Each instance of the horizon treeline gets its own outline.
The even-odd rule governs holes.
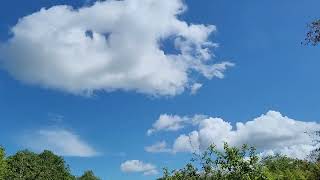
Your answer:
[[[272,156],[261,157],[256,153],[256,149],[245,144],[241,147],[232,147],[225,143],[223,151],[219,151],[215,145],[211,145],[207,150],[199,154],[194,153],[190,163],[181,169],[171,171],[164,167],[163,175],[157,180],[320,180],[320,161],[319,150],[311,151],[308,159],[303,160],[292,158],[279,154]],[[4,148],[0,147],[0,180],[103,180],[94,175],[93,171],[89,170],[84,172],[83,175],[78,177],[72,174],[69,167],[61,156],[56,155],[50,151],[46,150],[38,154],[27,150],[19,151],[15,154],[10,156],[6,156]]]
[[[4,148],[0,146],[0,180],[101,180],[100,178],[95,176],[92,170],[85,171],[80,177],[72,175],[69,167],[61,156],[56,155],[50,151],[46,150],[39,154],[26,150],[19,151],[15,154],[10,156],[6,156]]]
[[[184,168],[170,171],[166,168],[164,168],[163,176],[157,180],[320,180],[320,164],[319,151],[317,150],[310,152],[309,158],[303,160],[292,158],[278,154],[271,156],[260,157],[256,152],[256,149],[245,144],[241,148],[235,147],[231,147],[225,142],[223,151],[218,151],[215,145],[210,146],[206,151],[200,154],[194,154],[194,158]]]

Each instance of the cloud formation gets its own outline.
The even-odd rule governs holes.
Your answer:
[[[100,154],[92,147],[81,139],[78,135],[74,134],[74,133],[64,129],[42,129],[30,134],[25,135],[22,142],[26,149],[27,148],[39,152],[45,150],[49,150],[59,155],[64,156],[88,157],[98,156]]]
[[[21,18],[17,24],[11,29],[13,37],[4,43],[0,44],[1,64],[9,73],[17,79],[30,84],[34,84],[75,94],[90,94],[96,91],[128,90],[146,94],[172,96],[189,89],[194,93],[200,88],[199,84],[191,85],[196,83],[190,74],[198,73],[209,79],[214,77],[223,78],[225,69],[234,64],[227,62],[223,62],[216,64],[212,63],[213,56],[212,49],[218,45],[212,42],[209,37],[216,29],[214,25],[195,24],[181,20],[177,17],[187,9],[182,0],[125,0],[121,1],[113,0],[95,2],[92,6],[75,9],[69,6],[55,6],[48,9],[41,9],[40,11]],[[172,43],[177,53],[169,53],[162,48],[164,42]]]
[[[155,166],[151,164],[142,162],[143,161],[135,160],[129,160],[122,163],[120,167],[122,172],[129,173],[142,173],[147,176],[151,175],[155,175],[159,173],[158,172]]]
[[[149,135],[153,135],[152,134],[158,131],[176,131],[183,128],[184,126],[184,122],[187,120],[186,117],[175,116],[175,115],[162,114],[157,121],[153,124],[152,128],[147,131],[148,136]]]
[[[147,134],[148,135],[150,136],[151,135],[154,133],[162,131],[177,131],[181,129],[182,129],[189,124],[196,124],[200,121],[206,118],[208,116],[202,115],[195,115],[192,117],[185,116],[183,117],[177,115],[161,114],[157,120],[153,123],[152,128],[148,129]]]
[[[311,136],[307,132],[311,133],[320,129],[320,124],[315,122],[307,122],[295,120],[288,117],[284,116],[279,112],[274,111],[270,111],[250,121],[243,123],[239,121],[234,128],[230,123],[220,118],[211,118],[213,117],[199,119],[192,124],[198,128],[188,134],[182,134],[175,139],[170,152],[174,153],[181,152],[200,152],[206,149],[212,143],[216,144],[219,149],[222,149],[224,141],[233,146],[240,146],[243,144],[247,144],[255,146],[261,153],[263,155],[279,153],[292,157],[303,159],[309,154],[311,150],[315,149],[315,145]],[[168,147],[160,147],[164,149]],[[152,147],[159,147],[157,146],[149,146]]]
[[[171,149],[167,147],[167,143],[164,141],[160,141],[162,142],[158,142],[153,145],[145,147],[145,151],[147,152],[154,153],[156,153],[171,152]]]
[[[193,95],[195,95],[198,91],[203,85],[199,83],[196,83],[192,85],[190,89],[190,93]]]

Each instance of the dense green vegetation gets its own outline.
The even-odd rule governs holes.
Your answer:
[[[27,150],[20,151],[13,155],[8,157],[5,156],[5,152],[3,148],[0,148],[0,180],[99,180],[92,171],[86,171],[81,177],[77,177],[71,174],[69,167],[66,164],[63,158],[56,155],[49,151],[45,151],[39,154],[34,153]]]
[[[163,177],[157,180],[320,180],[320,165],[319,161],[311,161],[294,159],[278,155],[265,157],[261,159],[259,157],[256,153],[254,148],[243,144],[242,148],[230,147],[225,143],[223,152],[217,150],[215,146],[212,146],[206,151],[200,155],[195,155],[195,158],[183,168],[179,170],[168,171],[168,169],[164,169],[164,173]]]
[[[4,179],[4,176],[6,175],[6,171],[7,167],[6,169],[5,153],[4,149],[1,147],[0,148],[0,179]]]
[[[224,151],[220,151],[213,145],[206,151],[201,154],[194,154],[194,158],[182,169],[170,171],[165,168],[163,176],[157,180],[320,180],[320,170],[319,151],[312,152],[312,157],[317,156],[317,159],[303,160],[294,159],[284,156],[278,155],[265,157],[261,159],[256,153],[255,148],[244,145],[240,148],[235,147],[231,147],[227,144],[224,144]],[[45,151],[39,154],[34,153],[26,150],[18,152],[11,156],[6,156],[4,149],[0,147],[0,180],[101,180],[91,171],[85,171],[82,176],[78,177],[72,175],[68,166],[65,162],[63,158],[56,155],[49,151]]]
[[[320,163],[318,162],[314,162],[303,160],[299,160],[286,157],[278,155],[264,158],[262,161],[262,163],[265,169],[265,172],[267,179],[274,180],[283,179],[304,180],[310,180],[319,179],[320,177]]]
[[[94,175],[93,171],[89,170],[91,171],[87,171],[80,177],[76,179],[78,180],[101,180],[99,178]]]

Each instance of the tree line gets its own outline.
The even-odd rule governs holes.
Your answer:
[[[82,176],[77,177],[71,174],[70,168],[62,157],[56,155],[50,151],[46,150],[39,154],[26,150],[20,151],[15,154],[11,156],[6,156],[4,148],[0,147],[0,180],[100,180],[100,178],[96,177],[91,170],[84,172]]]
[[[215,145],[211,145],[207,150],[200,154],[195,154],[190,163],[181,169],[169,171],[166,167],[163,172],[163,176],[157,180],[320,180],[320,162],[319,149],[311,152],[309,159],[301,160],[287,157],[279,154],[272,156],[260,157],[256,152],[255,148],[244,144],[241,148],[235,147],[231,147],[225,142],[223,151],[219,151]],[[85,171],[82,176],[78,177],[71,174],[70,169],[62,157],[56,155],[50,151],[46,150],[39,154],[26,150],[18,152],[11,156],[6,156],[3,148],[0,148],[0,180],[100,180],[100,178],[96,177],[92,171]]]
[[[302,160],[287,157],[279,154],[272,156],[260,157],[256,152],[255,148],[244,145],[240,148],[234,147],[230,147],[226,142],[224,145],[224,151],[218,151],[215,145],[210,146],[206,151],[201,154],[194,154],[195,157],[184,168],[170,171],[166,168],[164,170],[163,176],[157,180],[320,180],[320,163],[319,158],[313,159],[313,158]],[[310,157],[319,156],[319,151],[314,151]]]

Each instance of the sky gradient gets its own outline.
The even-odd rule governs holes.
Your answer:
[[[65,57],[55,52],[39,61],[32,61],[37,53],[38,44],[32,44],[37,48],[30,53],[31,41],[22,41],[27,35],[41,36],[35,30],[37,19],[29,22],[34,27],[16,26],[20,19],[42,9],[60,5],[68,5],[75,8],[90,7],[96,2],[56,0],[46,1],[32,0],[28,1],[4,0],[0,7],[0,119],[1,125],[0,142],[6,149],[8,154],[12,154],[21,149],[30,148],[35,151],[50,149],[63,156],[75,174],[79,174],[87,169],[91,169],[103,179],[140,180],[155,179],[157,170],[161,175],[161,167],[179,168],[191,158],[188,146],[177,146],[182,137],[194,138],[199,150],[214,140],[224,140],[232,142],[236,145],[243,142],[255,144],[260,141],[270,142],[270,146],[259,146],[259,151],[287,149],[286,153],[297,155],[302,151],[309,148],[308,137],[298,133],[319,128],[320,108],[319,60],[320,54],[319,48],[301,45],[307,30],[307,24],[319,17],[318,9],[320,2],[316,0],[311,0],[306,3],[296,0],[270,1],[252,1],[246,0],[237,2],[229,0],[187,0],[182,3],[188,7],[183,13],[178,15],[160,8],[171,7],[171,3],[155,6],[159,11],[154,11],[155,15],[149,9],[142,11],[150,14],[139,14],[142,4],[137,3],[134,10],[126,15],[126,9],[120,7],[118,11],[104,10],[107,6],[102,6],[101,15],[108,16],[108,12],[123,13],[124,20],[114,24],[97,17],[97,23],[83,26],[94,26],[92,30],[108,38],[105,28],[112,33],[117,32],[123,37],[128,36],[124,41],[120,39],[110,42],[115,48],[118,41],[123,48],[126,41],[136,43],[131,52],[126,49],[105,49],[97,44],[87,51],[93,59],[89,59],[82,55],[85,69],[95,60],[106,59],[111,51],[114,58],[109,58],[114,64],[111,69],[101,70],[96,74],[111,77],[113,72],[121,74],[127,70],[136,72],[136,61],[146,66],[140,71],[151,71],[150,79],[132,80],[129,76],[120,81],[100,81],[94,85],[82,79],[100,79],[94,75],[84,77],[75,75],[54,73],[60,66],[54,67],[55,57]],[[219,47],[212,47],[212,57],[208,58],[196,55],[199,49],[195,48],[192,52],[184,51],[186,47],[204,46],[208,42],[219,43]],[[187,27],[173,23],[175,29],[169,26],[160,31],[157,23],[168,21],[161,16],[164,11],[172,19],[187,23]],[[182,53],[180,57],[163,56],[159,59],[160,65],[148,63],[157,61],[157,52],[152,45],[168,54]],[[69,15],[58,20],[52,11],[53,20],[48,20],[46,26],[66,21]],[[61,44],[44,39],[43,44],[54,49]],[[77,59],[72,59],[71,64],[63,64],[64,67],[78,68]],[[197,31],[188,31],[191,24],[204,25]],[[230,62],[221,69],[210,69],[217,63]],[[140,42],[149,42],[148,35],[158,40],[154,44],[146,45]],[[173,39],[180,36],[182,40],[176,44],[179,48],[174,49]],[[87,14],[83,13],[81,18],[94,17],[96,10]],[[130,28],[132,24],[142,28],[145,36],[135,28]],[[276,130],[279,141],[274,142],[272,134]],[[88,31],[82,37],[93,40],[98,37],[91,38]],[[9,41],[16,38],[18,43],[10,46]],[[136,52],[144,52],[148,58],[144,59]],[[79,42],[71,38],[71,48]],[[164,62],[180,62],[174,65],[160,64]],[[205,61],[197,64],[189,63],[199,59]],[[131,12],[139,18],[134,21],[130,16]],[[12,27],[19,27],[16,33],[11,33]],[[80,84],[66,84],[69,79]],[[257,135],[257,139],[251,140],[248,135]],[[145,150],[154,144],[159,145],[151,150]],[[150,135],[146,132],[152,128],[156,131]],[[251,126],[244,124],[249,121],[256,122]],[[202,85],[199,89],[192,85],[197,83]],[[217,30],[208,31],[213,24]],[[161,121],[161,115],[167,115],[166,119]],[[243,137],[242,139],[234,138],[234,134]],[[219,127],[225,131],[221,132],[215,131]],[[289,137],[290,141],[284,140],[280,137]],[[61,30],[62,37],[68,31]],[[134,4],[135,0],[124,0]],[[53,33],[46,36],[54,38]],[[191,133],[197,131],[197,137]],[[205,72],[213,73],[212,77]],[[239,122],[243,123],[242,131]],[[233,129],[229,129],[228,122]],[[42,79],[47,76],[51,79]]]

